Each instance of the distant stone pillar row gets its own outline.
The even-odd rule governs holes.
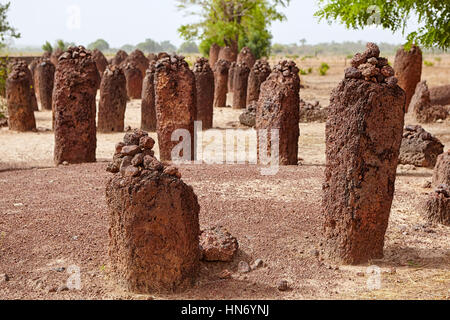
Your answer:
[[[281,61],[274,69],[265,82],[261,85],[261,91],[257,105],[256,118],[256,127],[258,138],[258,159],[261,163],[261,152],[272,156],[272,144],[276,142],[273,139],[271,130],[275,129],[279,131],[279,165],[298,165],[298,159],[299,118],[300,88],[299,70],[293,61]],[[267,150],[261,150],[262,146],[260,144],[261,134],[265,134],[263,130],[267,130],[267,137],[261,137],[267,139]]]
[[[81,46],[79,47],[72,47],[60,56],[56,69],[53,102],[55,118],[55,141],[54,160],[56,164],[60,164],[66,161],[70,163],[96,162],[96,93],[99,86],[100,79],[95,62],[92,57],[90,52]]]
[[[43,59],[37,66],[35,70],[35,76],[36,90],[39,94],[38,95],[40,99],[41,105],[42,110],[52,111],[52,97],[54,84],[55,66],[51,63],[49,59]]]
[[[228,83],[230,63],[227,60],[219,59],[216,63],[214,67],[214,81],[215,85],[214,98],[214,108],[222,108],[226,107],[227,94],[228,88]]]
[[[106,69],[103,75],[100,87],[100,95],[98,121],[98,131],[103,133],[120,132],[124,132],[124,121],[127,101],[126,80],[123,70],[113,64]]]
[[[122,68],[124,72],[126,78],[127,88],[127,92],[128,98],[133,99],[141,99],[142,95],[143,77],[140,69],[133,63],[126,63]]]
[[[236,62],[231,62],[229,67],[227,84],[227,88],[228,92],[232,93],[234,89],[234,77],[236,69]]]
[[[246,109],[247,92],[248,80],[250,70],[246,63],[237,63],[236,68],[234,73],[233,90],[233,109]]]
[[[201,122],[203,130],[207,130],[213,128],[213,115],[214,93],[215,90],[214,85],[214,74],[210,67],[207,59],[203,58],[199,58],[194,66],[193,72],[194,72],[196,83],[197,114],[196,120]]]
[[[152,60],[149,68],[146,72],[143,82],[142,96],[141,111],[141,129],[146,131],[155,132],[156,130],[156,125],[157,121],[156,117],[155,94],[155,88],[154,83],[156,68],[156,61]]]
[[[209,59],[209,63],[211,67],[214,67],[216,63],[218,60],[219,55],[221,47],[218,45],[214,43],[215,44],[212,44],[210,48]]]
[[[6,83],[6,93],[8,113],[9,117],[8,122],[10,130],[23,132],[28,131],[36,130],[36,123],[34,115],[32,100],[32,90],[31,92],[32,82],[31,72],[28,68],[28,65],[23,61],[19,60],[11,65],[11,71],[8,76]]]
[[[265,60],[257,60],[250,72],[248,80],[247,97],[247,106],[254,102],[258,102],[260,92],[260,88],[262,84],[267,78],[271,74],[271,69],[269,63]]]
[[[397,84],[397,80],[392,75],[392,70],[387,65],[387,59],[379,58],[379,49],[374,43],[368,43],[366,52],[356,55],[352,61],[352,67],[346,70],[346,78],[333,90],[330,102],[329,115],[326,127],[326,159],[325,182],[323,186],[323,206],[324,222],[323,257],[335,263],[352,264],[365,263],[372,259],[378,259],[383,257],[384,238],[388,223],[395,187],[396,174],[403,131],[404,119],[405,93]]]
[[[196,94],[195,77],[184,58],[175,55],[159,60],[156,65],[155,84],[156,103],[157,129],[161,161],[172,161],[172,151],[181,142],[172,142],[172,136],[177,130],[182,129],[187,130],[190,136],[185,138],[190,138],[190,156],[183,154],[179,154],[185,159],[194,160],[194,152],[195,148],[194,139],[194,124],[196,113]]]

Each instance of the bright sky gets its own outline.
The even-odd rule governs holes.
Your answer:
[[[103,38],[110,43],[111,47],[120,47],[125,44],[137,44],[147,38],[151,38],[158,41],[167,40],[178,46],[184,41],[177,35],[177,29],[181,24],[191,21],[196,18],[186,16],[177,10],[175,0],[41,0],[37,1],[23,0],[10,0],[11,6],[8,17],[11,24],[22,34],[22,38],[14,41],[16,45],[27,45],[40,46],[47,40],[52,43],[58,39],[85,45],[99,38]],[[363,31],[348,30],[337,24],[331,26],[324,22],[319,22],[313,15],[317,8],[317,0],[292,0],[290,7],[284,10],[288,20],[282,23],[276,23],[271,27],[274,37],[273,42],[286,44],[291,43],[298,43],[300,39],[305,38],[309,44],[324,42],[358,41],[358,40],[379,42],[400,43],[404,42],[404,38],[400,33],[394,34],[386,30],[376,29],[372,27]],[[0,0],[4,4],[6,0]]]

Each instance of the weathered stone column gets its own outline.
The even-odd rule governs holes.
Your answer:
[[[434,169],[433,178],[432,182],[434,186],[438,186],[442,184],[446,184],[450,186],[450,148],[448,151],[438,156],[435,168]]]
[[[133,99],[141,99],[142,97],[143,76],[139,68],[135,64],[131,63],[126,63],[122,68],[124,72],[126,78],[127,86],[127,92],[128,98]]]
[[[216,63],[218,60],[219,55],[221,47],[215,43],[211,45],[209,55],[209,63],[211,67],[214,67]]]
[[[37,66],[35,70],[35,82],[37,85],[36,90],[39,94],[41,106],[41,110],[52,110],[52,98],[54,83],[55,70],[55,66],[47,59],[43,59]]]
[[[199,238],[199,213],[200,209],[197,198],[192,188],[184,183],[176,167],[166,167],[154,157],[152,149],[155,143],[144,131],[127,132],[123,143],[117,144],[115,157],[107,170],[115,174],[108,182],[106,188],[106,200],[110,217],[109,241],[109,257],[113,278],[130,291],[143,294],[158,293],[170,293],[188,288],[193,285],[199,270],[200,259]]]
[[[150,61],[146,58],[143,52],[137,49],[131,53],[126,59],[126,63],[131,63],[135,65],[141,72],[142,78],[144,77],[149,66]]]
[[[96,49],[92,51],[92,55],[94,60],[96,64],[97,69],[100,75],[100,79],[102,77],[109,63],[108,62],[106,58],[100,50]]]
[[[118,50],[114,58],[112,59],[111,64],[118,66],[119,66],[127,59],[128,55],[125,51],[121,50]]]
[[[31,95],[33,111],[39,111],[38,102],[39,99],[40,101],[39,94],[38,90],[39,91],[35,78],[35,70],[37,66],[41,61],[39,58],[34,58],[36,59],[33,59],[29,66],[29,69],[31,73],[32,85]]]
[[[62,54],[56,67],[55,80],[55,84],[53,96],[53,102],[55,118],[55,141],[54,160],[56,164],[60,164],[66,161],[70,163],[96,162],[96,93],[100,79],[95,63],[90,52],[81,46],[79,47],[70,47],[67,52]]]
[[[196,114],[196,95],[195,76],[184,59],[178,56],[175,55],[159,60],[156,66],[155,83],[157,125],[157,129],[161,161],[172,161],[171,151],[181,142],[175,142],[171,141],[172,134],[179,129],[184,129],[188,131],[190,135],[191,155],[191,160],[193,160],[195,147],[194,140],[194,122]],[[186,158],[188,156],[182,155]]]
[[[362,54],[356,54],[352,61],[352,67],[346,70],[346,78],[333,90],[326,129],[326,166],[323,198],[324,232],[323,257],[336,263],[353,264],[365,263],[372,259],[378,259],[383,257],[384,238],[388,223],[395,187],[396,173],[403,130],[404,120],[405,92],[397,85],[397,79],[391,76],[386,78],[384,74],[391,75],[392,71],[387,65],[387,60],[379,57],[379,48],[374,44],[369,42],[367,51]]]
[[[234,90],[234,80],[236,68],[236,62],[232,62],[229,67],[228,75],[227,88],[228,92],[232,93]]]
[[[238,49],[236,48],[234,49],[229,46],[224,46],[226,47],[221,47],[219,53],[218,58],[219,60],[222,59],[227,61],[231,63],[234,62],[236,62],[238,53],[237,51]]]
[[[432,87],[429,89],[430,93],[430,101],[432,105],[438,105],[443,106],[450,105],[450,85],[444,85],[442,86]]]
[[[247,107],[253,102],[257,102],[259,98],[261,84],[267,79],[271,72],[270,64],[265,60],[257,60],[250,72],[248,80],[247,95]]]
[[[56,67],[58,63],[59,59],[59,58],[64,52],[64,51],[58,48],[54,50],[53,50],[52,54],[51,52],[50,60],[55,66]]]
[[[222,108],[226,107],[226,102],[227,98],[229,70],[230,64],[228,61],[220,59],[216,63],[214,67],[215,90],[214,93],[214,108]]]
[[[124,121],[127,102],[126,79],[123,70],[115,65],[110,65],[106,70],[103,75],[100,87],[100,95],[98,121],[98,131],[103,133],[122,132],[124,131]]]
[[[233,109],[245,109],[246,105],[247,91],[248,79],[250,71],[249,67],[244,63],[237,63],[236,68],[234,73],[233,90]]]
[[[422,67],[422,54],[421,49],[417,46],[413,45],[409,51],[405,51],[403,47],[399,49],[396,54],[394,66],[395,72],[395,76],[398,80],[398,85],[405,91],[406,95],[406,112],[408,112],[411,99],[414,94],[417,84],[421,81]]]
[[[31,72],[28,68],[28,65],[23,61],[20,60],[10,65],[11,70],[6,81],[6,93],[8,113],[9,117],[8,122],[10,130],[23,132],[28,131],[36,130],[36,125],[31,98],[31,84],[32,86]]]
[[[260,152],[266,152],[266,154],[271,154],[271,145],[272,142],[271,129],[279,129],[279,165],[298,165],[298,159],[299,121],[299,106],[300,100],[299,96],[300,88],[299,70],[293,61],[281,61],[274,69],[266,81],[262,84],[260,96],[257,106],[256,117],[256,127],[258,138],[258,159],[261,160],[260,156]],[[267,146],[267,150],[260,150],[260,135],[263,134],[262,129],[267,130],[269,138]]]
[[[424,204],[422,212],[423,217],[428,221],[432,223],[438,223],[443,225],[450,226],[450,185],[446,184],[441,184],[436,188],[434,192],[429,195]]]
[[[203,58],[199,58],[194,66],[193,72],[194,72],[196,83],[197,111],[196,121],[201,121],[203,130],[207,130],[213,128],[213,114],[214,92],[215,91],[214,84],[214,74],[210,67],[207,59]]]
[[[438,120],[444,120],[448,117],[449,113],[445,106],[439,105],[432,105],[430,98],[430,92],[427,85],[426,81],[422,81],[417,84],[415,92],[411,100],[409,107],[409,111],[412,112],[416,120],[421,123],[426,123],[435,122]]]
[[[155,94],[155,90],[154,81],[156,69],[155,66],[157,61],[152,61],[149,68],[146,72],[143,83],[142,99],[141,110],[141,129],[147,131],[156,132],[156,117]]]
[[[244,47],[238,55],[237,59],[237,63],[246,63],[247,66],[251,69],[252,69],[254,64],[255,64],[256,60],[250,48],[246,47]]]

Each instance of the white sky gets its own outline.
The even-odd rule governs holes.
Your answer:
[[[150,37],[156,41],[169,40],[178,47],[183,41],[178,35],[177,30],[181,24],[191,21],[196,18],[186,16],[175,7],[176,0],[25,0],[10,0],[11,6],[8,16],[10,23],[22,34],[22,38],[13,42],[17,45],[27,45],[40,46],[47,40],[52,43],[58,39],[85,45],[99,38],[103,38],[110,43],[111,47],[119,47],[125,44],[136,44]],[[392,32],[371,27],[363,31],[348,30],[338,24],[329,25],[325,22],[319,22],[313,15],[317,8],[317,0],[293,0],[289,8],[283,10],[287,16],[287,21],[280,23],[276,23],[272,26],[273,42],[286,44],[291,43],[298,43],[300,39],[305,38],[309,44],[325,42],[359,41],[357,40],[380,42],[401,43],[406,40],[400,33],[392,34]],[[75,18],[79,9],[80,19]],[[6,0],[0,0],[4,4]]]

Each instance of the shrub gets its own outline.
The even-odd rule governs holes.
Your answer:
[[[319,69],[319,73],[321,76],[325,76],[327,73],[330,67],[329,66],[327,63],[322,63]]]
[[[424,65],[428,67],[430,67],[434,66],[434,63],[430,61],[424,60]]]

